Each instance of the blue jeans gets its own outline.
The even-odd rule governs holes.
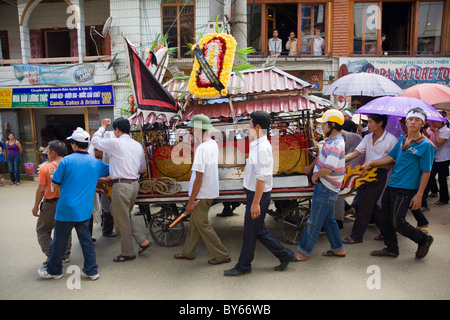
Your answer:
[[[7,162],[10,173],[10,178],[12,183],[20,182],[20,170],[21,156],[19,155],[15,156],[8,156],[7,158]]]
[[[310,256],[319,236],[322,226],[331,245],[331,250],[336,251],[345,249],[344,247],[336,220],[333,213],[333,208],[339,194],[329,189],[319,181],[315,186],[312,200],[311,213],[297,249],[301,253],[307,256]]]
[[[62,275],[62,262],[67,246],[69,237],[71,234],[73,228],[75,228],[80,243],[84,258],[84,263],[83,272],[88,275],[93,275],[97,274],[96,256],[90,230],[89,225],[89,220],[81,222],[65,222],[55,221],[54,230],[54,237],[51,243],[50,255],[48,259],[47,270],[48,273],[54,275]]]
[[[245,214],[243,242],[239,259],[235,267],[238,270],[246,272],[251,271],[251,263],[254,257],[254,253],[257,240],[258,240],[278,258],[281,262],[290,260],[296,256],[291,250],[284,247],[279,242],[266,227],[264,222],[271,200],[270,192],[263,193],[260,202],[260,215],[257,219],[252,219],[250,211],[253,199],[255,193],[251,191],[247,191],[247,201]]]

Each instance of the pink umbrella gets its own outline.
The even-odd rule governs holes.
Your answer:
[[[421,84],[418,84],[404,90],[407,97],[411,97],[420,99],[434,106],[439,109],[441,108],[445,109],[450,110],[450,87],[441,84],[433,83],[425,83]]]

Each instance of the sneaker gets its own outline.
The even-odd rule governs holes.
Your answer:
[[[56,275],[52,275],[47,272],[46,268],[39,268],[37,272],[41,278],[50,279],[59,279],[64,276],[62,275],[64,274]]]
[[[90,279],[95,281],[96,280],[100,277],[99,273],[97,273],[94,275],[89,275],[85,274],[82,270],[81,275],[81,277],[86,278],[90,278]]]
[[[421,211],[423,212],[428,211],[431,209],[427,206],[425,207],[421,207]]]
[[[432,236],[428,236],[428,240],[422,245],[418,245],[418,248],[416,252],[415,256],[417,259],[421,259],[425,257],[426,256],[433,241],[434,240]]]
[[[66,258],[65,257],[62,261],[63,263],[67,263],[71,261],[70,257]],[[48,263],[48,258],[47,260],[43,262],[43,266],[46,267]]]

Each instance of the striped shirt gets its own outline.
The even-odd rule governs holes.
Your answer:
[[[322,183],[328,188],[333,191],[339,192],[342,184],[345,173],[345,142],[341,133],[332,138],[327,140],[323,146],[318,158],[314,169],[314,173],[324,168],[331,169],[333,172],[326,176],[319,178]]]

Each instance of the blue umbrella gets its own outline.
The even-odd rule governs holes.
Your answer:
[[[325,95],[360,96],[369,96],[373,97],[380,96],[394,96],[403,95],[406,93],[395,83],[386,77],[377,74],[361,72],[362,73],[354,73],[341,77],[328,87],[323,93]]]
[[[392,116],[396,116],[400,118],[405,117],[410,110],[417,107],[422,109],[427,115],[427,120],[434,121],[440,121],[445,122],[446,120],[434,107],[426,102],[416,98],[401,96],[391,97],[393,96],[387,96],[383,97],[380,97],[373,100],[358,109],[353,113],[366,114],[379,114]]]

